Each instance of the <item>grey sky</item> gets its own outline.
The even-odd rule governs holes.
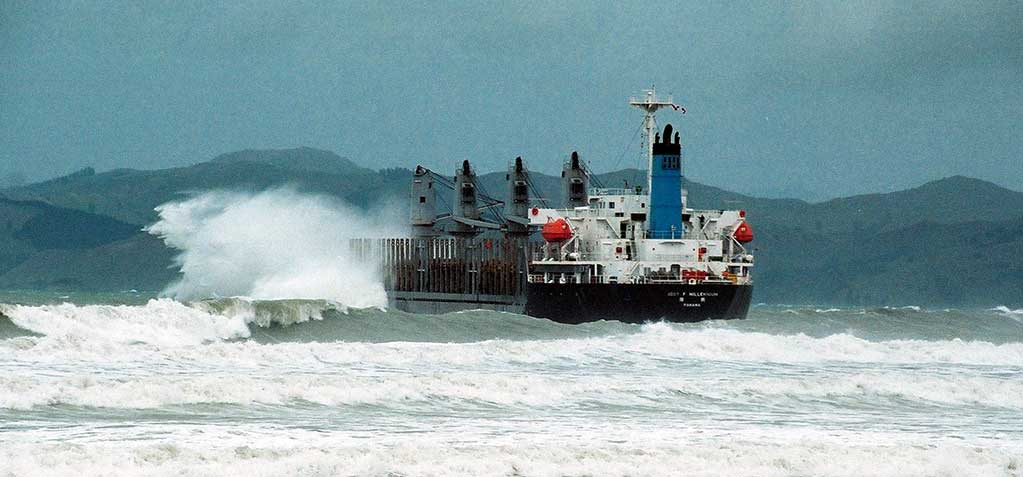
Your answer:
[[[903,188],[956,173],[980,177],[1021,191],[1023,184],[1023,3],[994,1],[726,3],[690,2],[496,2],[438,3],[236,2],[224,7],[213,2],[0,2],[0,177],[18,170],[37,180],[88,166],[150,168],[192,164],[235,149],[309,146],[330,149],[369,167],[428,165],[445,172],[467,157],[486,170],[501,168],[519,154],[535,169],[554,172],[565,155],[576,148],[598,170],[637,165],[639,112],[626,108],[626,99],[653,83],[687,107],[689,115],[669,118],[683,130],[685,165],[690,177],[725,188],[762,195],[816,198]]]

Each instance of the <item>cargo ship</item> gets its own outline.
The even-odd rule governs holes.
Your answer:
[[[647,170],[646,184],[619,188],[590,188],[592,173],[575,151],[563,162],[561,177],[562,200],[557,208],[540,196],[521,157],[512,161],[506,174],[507,195],[504,201],[485,194],[469,161],[463,161],[452,176],[445,176],[418,165],[413,173],[410,195],[411,237],[386,239],[355,239],[351,244],[354,254],[380,265],[391,307],[415,313],[441,313],[473,309],[489,309],[523,314],[573,324],[601,320],[616,320],[633,323],[656,321],[689,322],[713,319],[740,319],[746,317],[752,297],[753,231],[744,210],[702,210],[690,208],[683,182],[681,135],[670,123],[659,129],[655,115],[661,109],[686,112],[670,98],[661,101],[652,88],[628,104],[643,111]]]

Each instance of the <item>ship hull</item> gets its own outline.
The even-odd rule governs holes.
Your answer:
[[[525,314],[564,323],[575,324],[600,320],[614,320],[632,323],[641,323],[653,321],[692,322],[714,319],[741,319],[746,317],[752,298],[752,285],[705,284],[575,284],[529,283],[528,288],[528,300],[524,309]]]
[[[717,284],[585,284],[529,283],[524,296],[495,296],[409,292],[391,292],[391,305],[400,310],[416,313],[442,313],[474,309],[487,309],[524,314],[563,323],[574,324],[603,320],[613,320],[634,323],[658,321],[691,322],[715,319],[741,319],[746,317],[752,299],[752,286]]]

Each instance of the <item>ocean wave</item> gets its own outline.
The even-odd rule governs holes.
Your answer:
[[[829,361],[860,363],[939,363],[1020,365],[1023,361],[1023,343],[996,344],[984,341],[950,340],[926,340],[904,339],[872,341],[846,333],[836,333],[821,337],[815,337],[800,333],[792,334],[772,334],[723,328],[692,329],[661,323],[643,325],[642,333],[621,337],[622,344],[629,349],[648,349],[667,356],[713,360],[790,363]]]
[[[50,337],[62,337],[77,340],[124,343],[147,343],[164,346],[194,344],[250,336],[244,317],[215,315],[170,299],[153,299],[143,306],[115,305],[76,305],[68,303],[53,305],[35,306],[0,304],[0,313],[8,317],[12,323],[22,329]]]
[[[144,305],[78,305],[69,303],[36,306],[0,304],[0,337],[36,335],[69,338],[79,341],[91,341],[128,344],[145,343],[163,346],[182,346],[253,337],[253,329],[290,326],[313,321],[320,321],[331,314],[348,314],[350,308],[336,301],[299,299],[277,300],[254,300],[242,297],[235,297],[184,302],[167,298],[153,299]]]
[[[36,336],[42,336],[38,333],[36,333],[18,326],[10,318],[3,314],[3,305],[0,305],[0,340],[4,340],[21,337]]]
[[[916,305],[908,305],[904,306],[892,307],[888,306],[882,307],[882,309],[889,310],[907,310],[917,312],[923,311],[921,307]]]
[[[412,373],[393,375],[354,375],[341,370],[335,374],[309,374],[297,370],[273,376],[214,373],[195,375],[145,375],[108,377],[89,375],[57,376],[0,376],[0,408],[25,410],[37,407],[60,405],[102,408],[126,408],[139,409],[198,404],[269,405],[301,405],[306,402],[325,406],[368,405],[395,407],[422,406],[460,409],[484,407],[563,407],[584,404],[656,407],[667,409],[698,405],[700,401],[730,402],[747,407],[786,405],[805,407],[811,401],[818,404],[887,406],[897,401],[900,407],[910,400],[921,406],[962,405],[1023,410],[1023,380],[991,377],[924,375],[916,371],[813,375],[784,378],[766,377],[754,380],[713,378],[701,375],[691,377],[607,375],[575,375],[568,373],[545,375],[502,372]]]
[[[184,302],[166,298],[154,299],[143,305],[77,305],[68,303],[36,306],[0,304],[0,339],[21,336],[48,336],[52,341],[62,340],[78,348],[88,347],[89,343],[151,344],[163,347],[196,345],[213,342],[247,339],[263,342],[355,341],[366,342],[409,341],[461,342],[495,339],[550,339],[637,330],[639,326],[616,322],[599,322],[572,326],[520,315],[482,310],[474,310],[442,315],[416,315],[377,308],[351,308],[332,300],[256,300],[240,297]]]
[[[659,435],[649,436],[636,442],[619,443],[574,441],[513,434],[498,442],[477,443],[440,441],[429,435],[394,442],[372,443],[347,441],[273,445],[264,441],[244,442],[237,436],[229,436],[221,442],[189,445],[178,442],[58,443],[18,443],[2,447],[0,454],[7,471],[15,475],[45,473],[63,475],[82,474],[122,476],[141,475],[230,475],[242,469],[247,476],[299,475],[406,475],[551,476],[574,475],[611,476],[640,475],[752,475],[765,476],[808,475],[831,476],[866,475],[915,476],[930,475],[985,476],[1019,476],[1023,458],[1013,450],[946,442],[890,442],[874,443],[842,442],[835,438],[786,441],[776,438],[757,441],[736,440],[661,440]]]
[[[1001,315],[1009,318],[1021,323],[1023,323],[1023,309],[1012,309],[1008,307],[1003,305],[1004,306],[999,306],[992,309],[989,311],[994,311]]]
[[[193,404],[231,404],[246,405],[254,403],[276,405],[311,403],[328,406],[355,405],[420,406],[424,405],[451,406],[463,409],[467,406],[557,406],[591,400],[596,401],[606,398],[612,401],[638,403],[644,400],[642,389],[624,384],[609,377],[590,377],[577,379],[557,377],[434,373],[427,375],[370,376],[297,374],[275,377],[227,375],[177,376],[143,376],[111,379],[83,376],[49,379],[0,377],[0,408],[27,409],[38,406],[61,405],[113,408],[149,408]]]
[[[325,314],[332,312],[348,313],[349,308],[340,302],[329,300],[295,299],[275,300],[257,300],[241,297],[224,298],[203,300],[187,303],[192,307],[214,315],[241,318],[247,323],[266,328],[272,326],[289,326],[314,320],[323,320]]]
[[[163,347],[149,344],[127,346],[62,337],[21,338],[18,342],[0,342],[0,357],[10,362],[43,363],[79,362],[91,367],[128,361],[143,366],[173,366],[181,368],[256,370],[272,367],[299,372],[329,372],[340,369],[387,369],[413,373],[424,369],[454,372],[477,369],[497,371],[535,365],[569,370],[577,366],[598,366],[602,369],[634,372],[697,366],[703,362],[719,362],[761,366],[822,363],[845,366],[926,364],[935,366],[968,365],[1001,366],[1018,370],[1023,364],[1023,343],[997,345],[985,342],[904,340],[872,342],[848,335],[835,335],[820,339],[799,335],[784,336],[719,329],[682,330],[659,324],[646,326],[636,333],[596,337],[547,340],[492,340],[464,343],[404,342],[306,342],[259,343],[253,341],[211,342],[201,345]]]
[[[831,335],[846,333],[875,342],[895,339],[946,340],[957,338],[967,341],[985,341],[995,343],[1023,342],[1023,321],[1003,319],[1006,315],[995,310],[930,310],[918,307],[842,308],[780,307],[763,307],[753,310],[747,320],[720,322],[715,326],[774,334],[796,334],[801,333],[820,338]]]
[[[701,360],[782,363],[837,361],[841,362],[986,364],[1018,366],[1023,364],[1023,343],[952,339],[865,339],[843,331],[816,337],[801,333],[780,334],[738,329],[718,323],[690,325],[657,323],[639,326],[613,322],[599,322],[579,326],[562,324],[516,315],[482,311],[443,315],[415,315],[379,310],[348,310],[332,302],[319,300],[295,300],[256,302],[240,299],[215,300],[187,304],[168,299],[155,299],[142,306],[112,305],[62,305],[29,306],[0,304],[0,312],[21,329],[44,336],[19,338],[17,345],[2,339],[0,349],[41,359],[106,360],[108,355],[135,360],[153,353],[156,360],[172,355],[200,363],[204,359],[239,359],[257,355],[270,362],[308,359],[312,354],[340,363],[383,362],[403,363],[415,358],[453,363],[471,361],[518,362],[555,361],[585,363],[607,361],[624,365],[638,362],[655,363],[661,360]]]

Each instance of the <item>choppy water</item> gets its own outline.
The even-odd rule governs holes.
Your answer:
[[[318,475],[1023,475],[1023,310],[827,309],[756,306],[747,320],[683,325],[657,323],[640,326],[609,322],[570,326],[509,314],[480,311],[432,316],[373,310],[350,310],[322,301],[251,302],[231,299],[187,304],[122,296],[69,296],[73,306],[53,297],[9,294],[0,298],[0,369],[0,474],[175,475],[187,474]]]

